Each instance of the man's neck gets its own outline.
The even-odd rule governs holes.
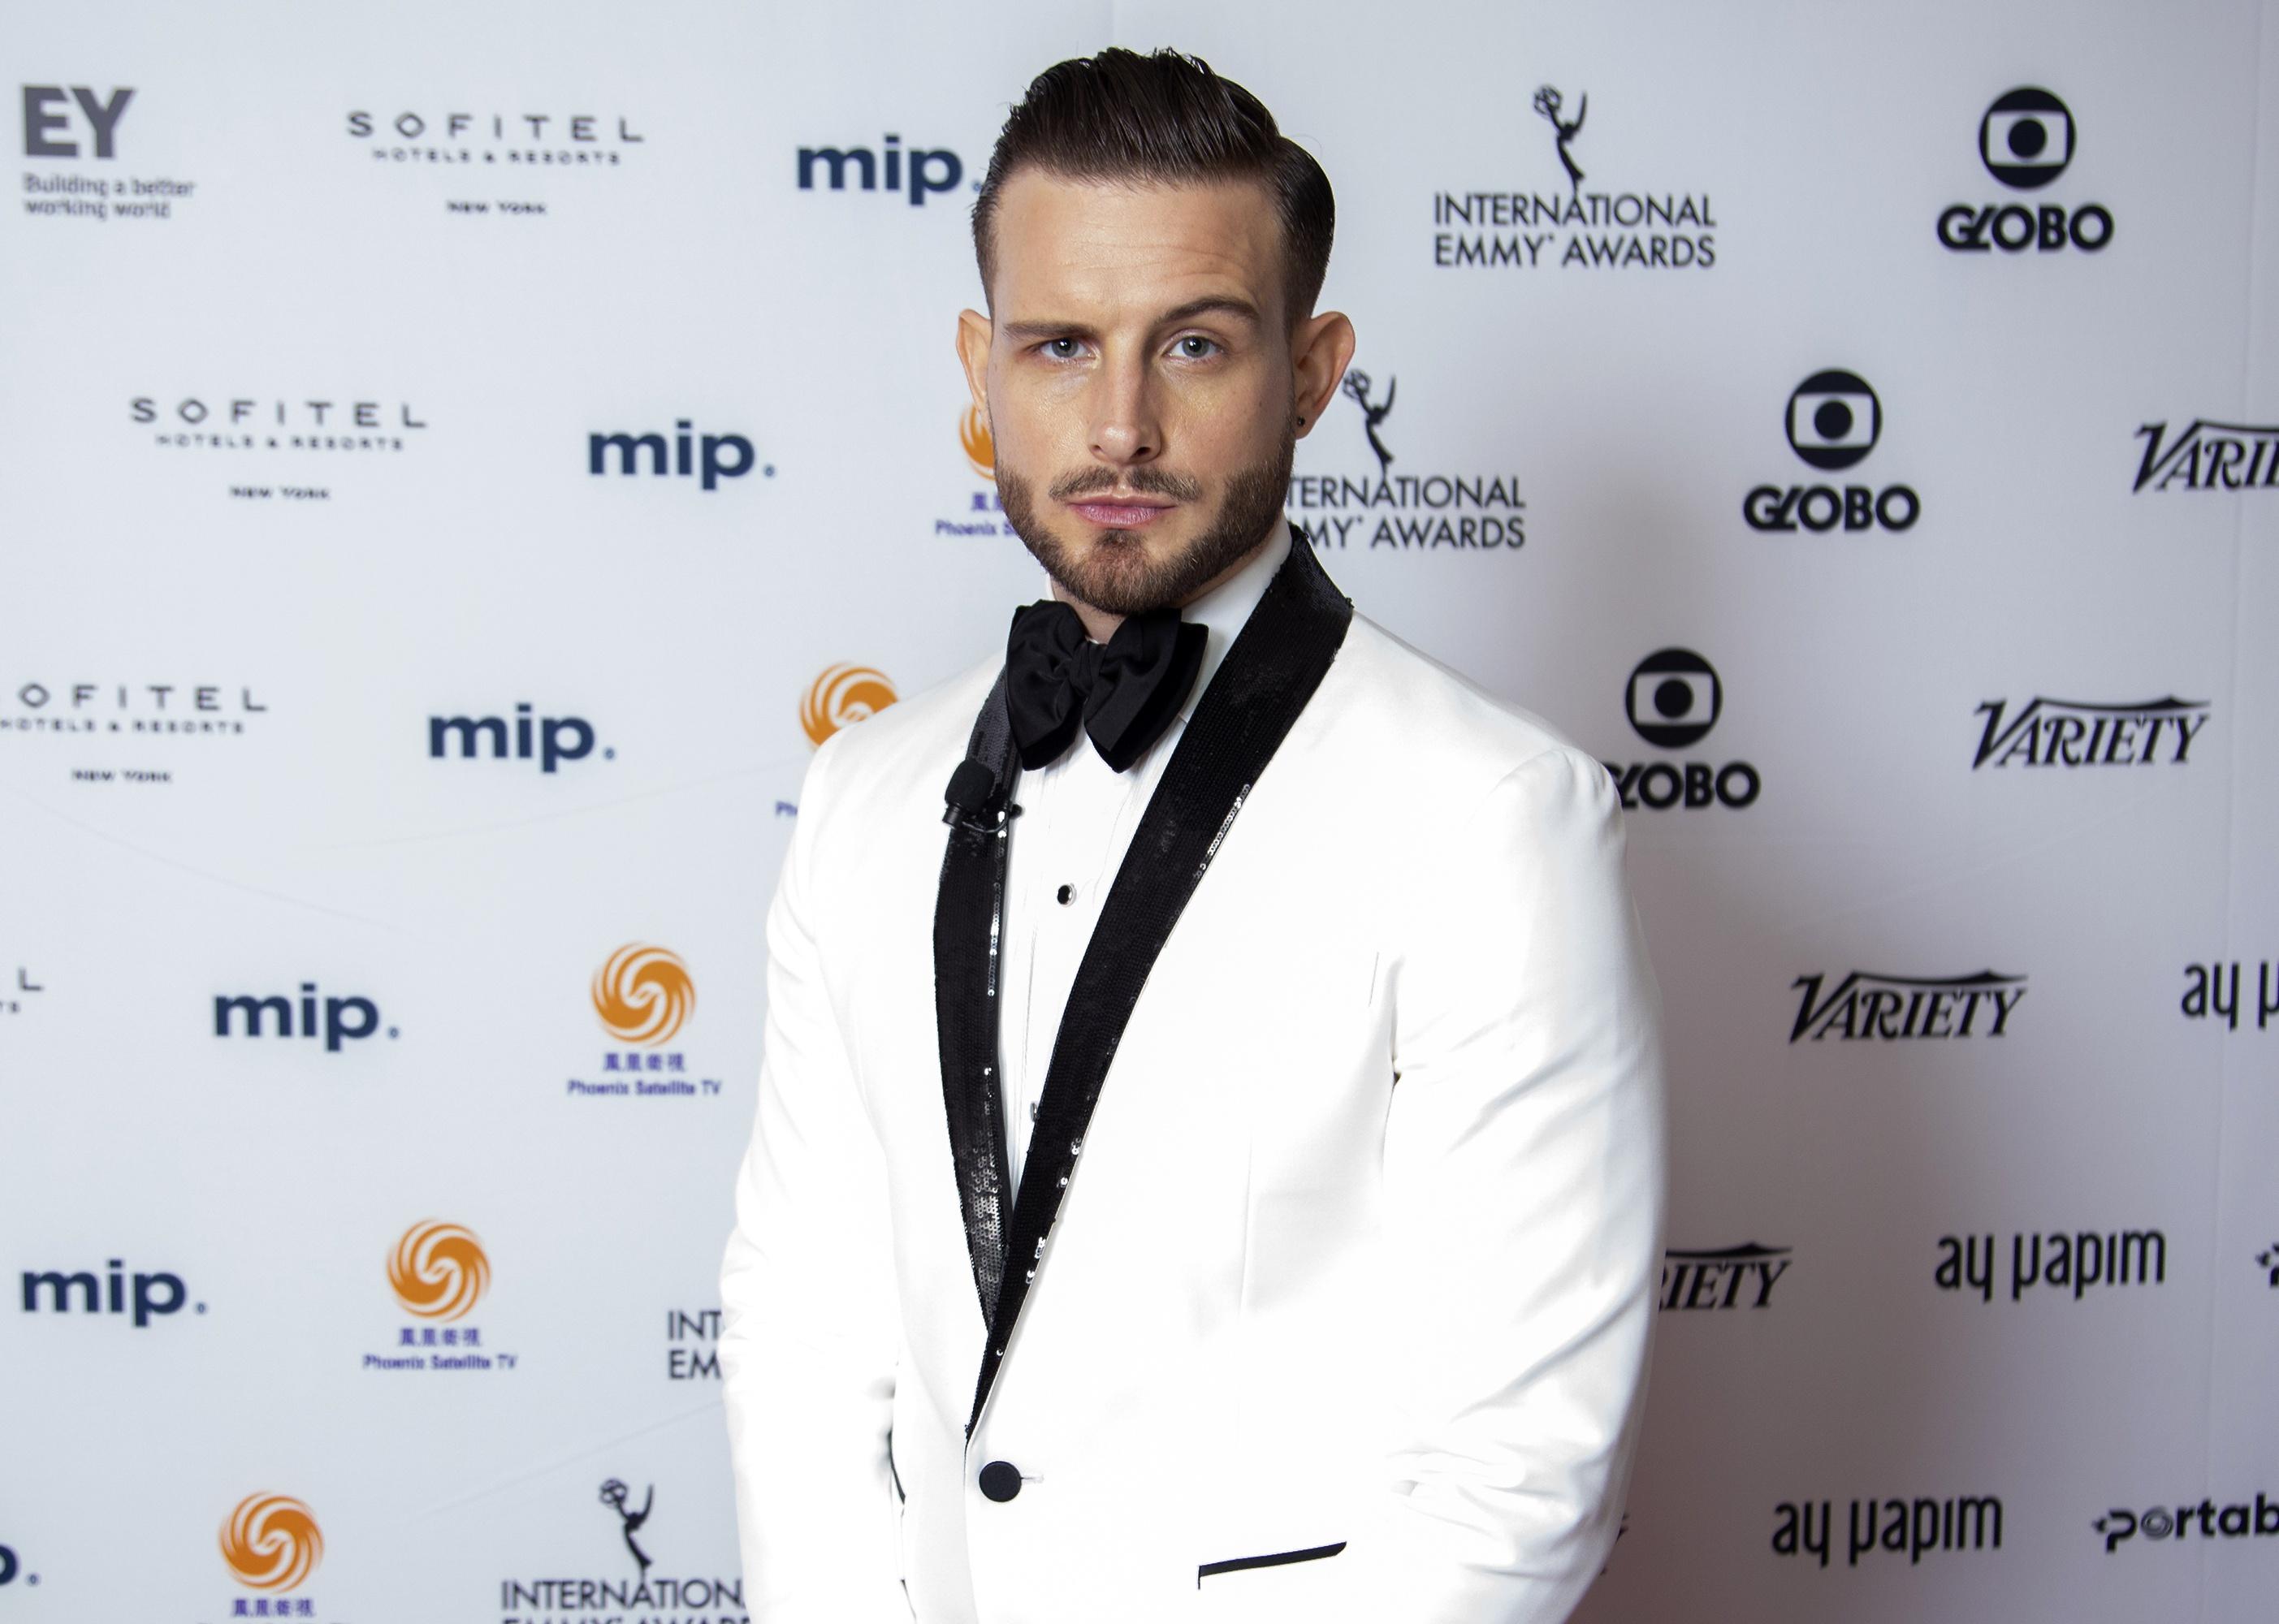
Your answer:
[[[1110,640],[1125,617],[1095,608],[1078,598],[1056,578],[1048,578],[1051,595],[1066,603],[1077,612],[1091,641],[1104,643]],[[1186,608],[1227,581],[1258,557],[1259,554],[1286,525],[1288,521],[1278,514],[1272,524],[1255,543],[1211,579],[1179,601],[1178,607]]]

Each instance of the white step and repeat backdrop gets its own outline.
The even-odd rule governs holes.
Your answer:
[[[977,299],[966,212],[1003,110],[1038,68],[1109,42],[1191,49],[1258,92],[1331,174],[1343,218],[1326,293],[1362,335],[1347,395],[1301,450],[1290,506],[1363,612],[1569,731],[1618,774],[1674,1056],[1674,1203],[1648,1428],[1623,1536],[1584,1615],[1593,1621],[2267,1619],[2279,1578],[2279,4],[1274,4],[182,5],[9,5],[0,37],[20,201],[0,216],[0,1615],[29,1620],[735,1620],[744,1615],[718,1397],[715,1276],[762,1033],[763,915],[814,741],[978,658],[1041,579],[1002,522],[951,350],[955,313]],[[1434,839],[1434,808],[1389,806],[1385,839]]]

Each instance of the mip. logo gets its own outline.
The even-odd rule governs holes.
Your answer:
[[[147,1328],[154,1320],[177,1314],[188,1300],[185,1283],[180,1275],[165,1271],[127,1274],[122,1259],[107,1260],[108,1277],[100,1280],[93,1272],[23,1271],[21,1275],[21,1309],[27,1314],[39,1312],[42,1290],[46,1291],[48,1313],[71,1313],[74,1294],[80,1298],[80,1311],[86,1314],[130,1314],[135,1328]],[[195,1306],[198,1314],[206,1312],[203,1301]]]
[[[5,1586],[16,1579],[20,1570],[19,1561],[14,1551],[5,1544],[0,1544],[0,1586]],[[38,1574],[29,1574],[25,1581],[28,1585],[35,1585],[38,1582]]]
[[[595,974],[592,989],[593,1006],[605,1028],[618,1041],[654,1046],[667,1042],[679,1031],[694,1007],[694,979],[680,957],[663,947],[636,943],[619,947]]]
[[[664,433],[595,433],[588,434],[588,472],[596,477],[610,473],[609,454],[613,448],[618,456],[615,472],[622,477],[637,475],[645,452],[652,476],[699,477],[702,490],[711,492],[725,479],[740,479],[755,467],[756,454],[751,440],[739,433],[695,435],[692,419],[675,419],[675,434],[669,447]],[[776,470],[771,463],[760,469],[764,478],[772,478]]]
[[[1632,670],[1625,695],[1625,710],[1633,730],[1648,743],[1663,749],[1684,749],[1705,739],[1722,715],[1723,695],[1720,678],[1707,660],[1689,649],[1670,647],[1649,655]],[[1761,790],[1758,770],[1744,761],[1717,765],[1707,762],[1604,763],[1614,777],[1625,809],[1699,808],[1720,805],[1738,810],[1753,803]]]
[[[301,1501],[280,1494],[256,1493],[241,1501],[222,1526],[219,1544],[226,1561],[241,1585],[265,1592],[288,1590],[303,1583],[320,1563],[324,1551],[321,1533],[311,1509]]]
[[[895,703],[898,696],[888,677],[873,668],[840,663],[824,670],[803,696],[800,709],[800,723],[812,743],[818,747],[843,727],[869,717]]]
[[[1884,427],[1879,398],[1863,378],[1848,371],[1832,368],[1807,377],[1792,394],[1785,414],[1784,433],[1796,456],[1815,469],[1834,472],[1857,465],[1875,449]],[[1920,516],[1920,498],[1911,486],[1899,483],[1876,490],[1865,485],[1761,485],[1750,490],[1742,505],[1746,522],[1758,532],[1859,532],[1879,528],[1896,532],[1909,530]]]
[[[531,702],[517,702],[511,729],[506,717],[432,716],[428,717],[428,753],[430,759],[449,759],[446,743],[455,734],[458,742],[457,759],[471,760],[482,755],[478,740],[487,738],[489,759],[539,760],[542,774],[555,774],[562,762],[583,760],[593,753],[596,737],[592,724],[579,716],[536,717]],[[604,747],[602,753],[604,760],[614,759],[614,747]]]
[[[222,1038],[242,1035],[234,1030],[233,1014],[243,1015],[242,1037],[324,1037],[326,1052],[339,1053],[346,1041],[366,1039],[380,1030],[380,1013],[373,1000],[359,996],[324,998],[321,1023],[318,1013],[317,984],[301,983],[296,1034],[295,1001],[286,996],[217,995],[214,1000],[214,1034]],[[386,1028],[388,1038],[398,1037],[398,1028]],[[275,1018],[273,1033],[265,1017],[273,1012]]]
[[[115,158],[115,129],[134,92],[132,88],[116,88],[101,99],[90,87],[26,85],[21,88],[25,156],[32,157],[77,157],[83,154],[78,130],[68,111],[51,111],[59,104],[74,103],[86,124],[87,139],[96,159]]]
[[[834,192],[847,190],[849,173],[859,177],[859,189],[867,193],[879,190],[882,172],[886,193],[905,190],[911,207],[922,207],[929,195],[948,192],[958,185],[965,172],[957,153],[946,149],[902,149],[899,134],[886,134],[881,154],[865,147],[797,149],[797,186],[802,190],[816,190],[817,172],[827,172],[827,188]]]
[[[390,1255],[388,1269],[388,1282],[402,1307],[418,1318],[443,1321],[462,1320],[473,1309],[489,1284],[490,1266],[479,1237],[461,1225],[429,1219],[411,1226],[400,1239]]]
[[[1982,118],[1978,136],[1980,156],[1988,172],[2001,184],[2016,191],[2036,191],[2053,184],[2064,173],[2075,157],[2077,126],[2063,100],[2039,87],[2020,87],[1996,97]],[[2110,243],[2114,224],[2108,210],[2093,203],[2069,211],[2058,203],[2023,203],[1952,204],[1938,217],[1938,237],[1952,251],[2019,253],[2030,248],[2046,253],[2071,247],[2087,252],[2099,251]]]

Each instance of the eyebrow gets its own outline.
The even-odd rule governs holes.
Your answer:
[[[1257,309],[1247,301],[1232,295],[1211,295],[1195,299],[1162,314],[1154,325],[1159,326],[1174,326],[1205,314],[1223,315],[1256,326],[1262,322]],[[1034,320],[999,323],[999,330],[1011,338],[1021,339],[1066,336],[1097,337],[1096,330],[1082,323]]]

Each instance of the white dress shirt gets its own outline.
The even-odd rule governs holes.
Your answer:
[[[1262,548],[1235,574],[1181,609],[1182,619],[1206,627],[1205,652],[1194,683],[1173,721],[1135,763],[1120,774],[1109,768],[1083,731],[1057,760],[1021,774],[1014,798],[1020,809],[1009,844],[1002,967],[1000,1047],[1006,1089],[1010,1186],[1016,1192],[1060,1023],[1073,981],[1128,845],[1200,697],[1293,544],[1287,526],[1280,526]]]

